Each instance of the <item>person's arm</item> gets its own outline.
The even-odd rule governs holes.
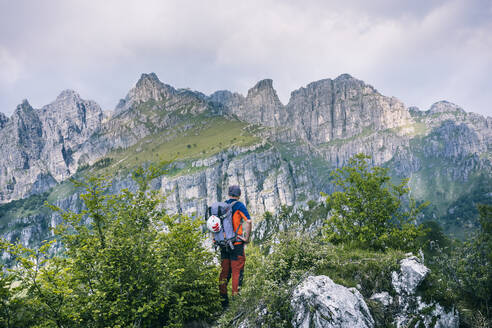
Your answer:
[[[240,239],[246,243],[248,243],[250,240],[252,228],[252,221],[248,211],[247,210],[245,206],[241,203],[239,209],[238,209],[241,216],[242,222],[242,236],[238,236]]]

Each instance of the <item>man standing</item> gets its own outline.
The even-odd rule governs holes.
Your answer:
[[[237,239],[234,243],[234,248],[232,249],[221,248],[221,257],[220,290],[222,305],[224,308],[228,306],[228,297],[227,284],[232,277],[232,296],[235,296],[238,292],[239,288],[242,284],[245,260],[244,244],[249,242],[252,225],[250,216],[244,204],[239,201],[241,195],[241,191],[239,185],[231,185],[228,191],[229,199],[225,202],[230,204],[235,202],[232,208],[233,229],[237,232]]]

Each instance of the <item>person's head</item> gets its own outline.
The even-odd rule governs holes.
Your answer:
[[[229,185],[228,195],[232,198],[239,199],[241,195],[241,190],[239,186],[237,185],[231,185],[230,187]]]

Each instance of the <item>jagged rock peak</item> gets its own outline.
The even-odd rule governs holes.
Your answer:
[[[29,110],[33,110],[32,106],[30,104],[27,99],[23,99],[21,103],[17,106],[15,111],[14,114],[24,111]]]
[[[227,90],[220,90],[216,91],[209,96],[209,99],[213,102],[222,103],[226,101],[231,97],[233,96],[233,93],[231,91]]]
[[[254,87],[250,89],[248,93],[253,91],[268,90],[273,89],[273,80],[271,79],[263,79],[256,83]]]
[[[162,83],[159,79],[155,73],[151,72],[152,73],[142,73],[141,76],[136,85],[137,87],[145,85],[147,83],[155,83],[159,84]]]
[[[176,90],[171,86],[163,83],[159,79],[156,74],[152,72],[153,73],[143,73],[140,78],[137,82],[135,88],[136,90],[141,89],[149,91],[151,90],[155,90],[160,92],[164,92],[167,95],[175,93]]]
[[[260,95],[263,99],[275,104],[278,106],[282,106],[279,99],[276,91],[273,86],[273,79],[263,79],[256,83],[254,87],[248,90],[247,98],[254,98]]]
[[[248,90],[247,98],[254,97],[259,94],[272,97],[275,102],[280,102],[277,95],[276,91],[273,86],[273,80],[271,79],[263,79],[256,83],[254,87]]]
[[[80,99],[80,95],[75,91],[70,89],[66,89],[61,92],[56,99],[56,101],[65,100],[76,99]]]
[[[458,112],[465,113],[465,112],[462,108],[455,104],[444,100],[435,103],[432,105],[429,111],[431,113],[439,113]]]
[[[134,88],[129,91],[125,99],[120,100],[115,110],[117,112],[121,112],[126,110],[130,108],[135,104],[141,103],[149,100],[153,100],[160,101],[171,96],[176,94],[176,90],[172,86],[162,83],[159,79],[155,73],[143,73],[140,78],[137,82]]]
[[[368,84],[367,84],[362,80],[355,78],[349,74],[345,73],[340,75],[332,81],[336,85],[342,85],[347,87],[351,89],[366,88],[368,88],[368,91],[372,92],[379,93],[374,87]]]
[[[356,79],[349,74],[345,73],[340,75],[334,80],[338,81],[347,80],[358,80]]]

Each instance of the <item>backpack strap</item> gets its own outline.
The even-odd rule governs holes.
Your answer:
[[[241,220],[235,232],[236,238],[237,241],[241,241],[241,242],[243,241],[237,238],[237,237],[240,227],[242,227],[242,220]],[[232,202],[231,203],[231,212],[232,210],[232,206],[233,208],[234,204],[238,202],[237,200]],[[232,215],[234,214],[233,212]]]

